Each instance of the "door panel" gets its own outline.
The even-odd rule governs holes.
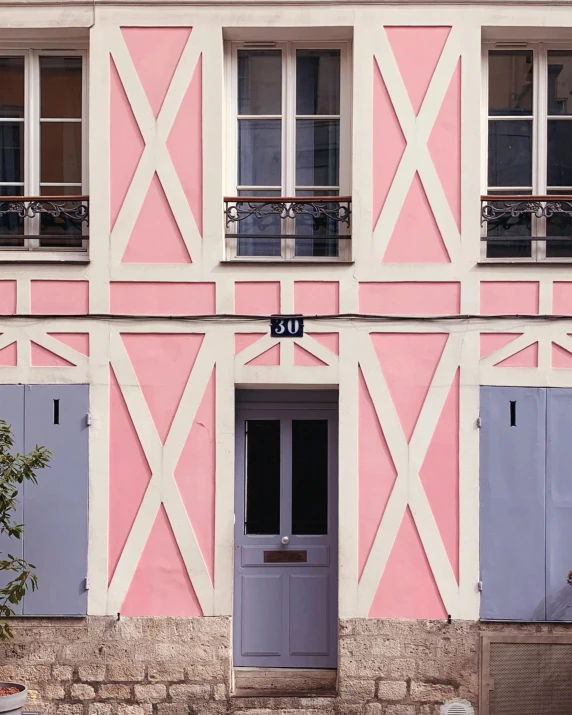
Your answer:
[[[327,656],[330,648],[330,619],[329,607],[332,600],[330,592],[330,578],[326,575],[315,575],[298,574],[290,576],[290,604],[289,619],[290,631],[289,635],[290,655],[295,656],[311,655],[316,656]]]
[[[546,503],[546,598],[547,620],[572,620],[572,589],[567,582],[569,574],[572,570],[572,389],[547,389]]]
[[[48,467],[40,474],[36,485],[26,484],[24,493],[25,531],[24,556],[26,560],[36,565],[39,587],[37,591],[27,593],[24,600],[24,615],[84,615],[87,611],[87,593],[86,588],[88,524],[88,385],[32,385],[25,388],[25,450],[30,450],[37,444],[47,446],[53,456]]]
[[[242,633],[242,642],[241,651],[243,656],[279,656],[282,648],[282,634],[283,626],[282,622],[283,606],[282,592],[283,588],[282,580],[283,576],[279,574],[265,575],[247,575],[241,574],[238,581],[242,583],[241,593]]]
[[[236,421],[235,559],[234,644],[234,664],[238,666],[283,667],[335,667],[337,663],[337,405],[315,408],[311,405],[253,405],[240,408]]]
[[[544,389],[526,388],[483,387],[481,391],[480,480],[480,558],[482,587],[481,606],[481,618],[505,620],[545,620],[545,441],[546,393]]]
[[[0,390],[0,418],[12,427],[12,435],[14,442],[12,451],[23,453],[24,449],[24,385],[1,385]],[[17,558],[23,558],[23,539],[12,538],[5,534],[0,534],[0,558],[5,559],[9,554]],[[17,499],[17,507],[12,514],[12,520],[18,524],[22,524],[24,520],[23,511],[23,489],[20,487],[20,493]],[[15,572],[0,571],[0,588],[5,587],[15,576]],[[14,609],[16,615],[21,615],[23,611],[23,605],[21,601]]]

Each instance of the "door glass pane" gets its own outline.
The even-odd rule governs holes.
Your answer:
[[[20,183],[24,181],[24,122],[0,122],[0,182],[5,183]],[[18,195],[24,195],[23,187],[18,193]]]
[[[548,238],[546,242],[546,256],[550,258],[572,257],[572,219],[571,215],[564,212],[572,212],[572,197],[570,202],[560,202],[563,212],[555,213],[546,220],[546,234]],[[570,191],[553,190],[548,192],[548,195],[568,194]],[[564,238],[567,240],[558,240],[558,237]]]
[[[54,216],[47,212],[40,215],[40,246],[45,247],[82,248],[82,223],[56,211]],[[77,196],[82,194],[82,186],[50,186],[41,187],[41,196]],[[61,205],[64,210],[73,211],[78,202],[74,201],[67,203],[58,201],[53,204],[54,209]],[[49,203],[46,208],[51,208]]]
[[[548,120],[547,184],[551,187],[564,186],[572,186],[572,120]],[[562,193],[570,193],[566,191]]]
[[[281,219],[279,214],[264,214],[270,208],[261,204],[251,204],[246,200],[242,203],[238,203],[237,208],[242,211],[253,211],[252,215],[245,218],[236,224],[237,238],[237,256],[281,256]],[[258,197],[280,197],[280,191],[263,190],[259,191],[247,190],[239,191],[239,196]],[[261,211],[262,217],[253,214],[257,207]]]
[[[24,241],[23,235],[24,231],[24,220],[14,213],[6,213],[0,217],[0,247],[19,246],[24,246]],[[23,186],[5,186],[0,186],[0,196],[17,196],[23,194]],[[0,197],[0,211],[9,211],[9,204],[3,203]]]
[[[246,444],[245,527],[245,534],[279,534],[280,527],[280,420],[247,420]]]
[[[24,57],[0,57],[0,118],[24,118]]]
[[[572,115],[572,51],[548,51],[548,68],[547,107],[548,115]]]
[[[293,420],[292,425],[292,534],[306,535],[328,534],[328,420]]]
[[[304,120],[298,119],[296,123],[296,183],[298,187],[307,186],[337,186],[339,182],[339,120]]]
[[[238,115],[280,115],[282,102],[282,62],[280,50],[238,50]]]
[[[531,50],[519,51],[490,51],[489,56],[489,116],[505,116],[532,115],[533,97],[533,54]]]
[[[488,152],[488,187],[530,187],[532,182],[532,121],[489,121]]]
[[[296,100],[297,104],[296,113],[300,115],[335,115],[340,113],[340,50],[296,50]]]
[[[40,104],[41,118],[73,118],[80,119],[82,115],[82,58],[78,56],[65,57],[59,56],[41,56],[40,61],[40,86],[41,100]]]
[[[339,224],[334,219],[324,215],[315,216],[310,213],[296,215],[296,229],[295,256],[307,256],[334,257],[339,255]],[[319,196],[337,196],[340,192],[317,189],[315,190],[298,190],[295,195],[304,197]],[[326,208],[334,214],[337,208],[337,204],[326,204]]]
[[[238,133],[238,183],[242,186],[272,186],[281,187],[281,120],[239,120]]]
[[[76,183],[81,184],[82,178],[82,129],[80,123],[50,122],[41,124],[40,136],[41,146],[41,183]]]
[[[498,194],[500,200],[489,203],[499,211],[497,220],[487,222],[487,236],[493,240],[487,241],[487,258],[531,258],[531,241],[526,239],[531,236],[531,213],[525,213],[513,216],[510,209],[513,204],[502,200],[502,192],[488,191],[492,195]],[[527,193],[532,192],[512,191],[514,195],[523,195],[523,202]]]

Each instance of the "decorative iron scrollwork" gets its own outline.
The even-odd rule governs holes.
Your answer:
[[[539,219],[544,218],[551,218],[556,215],[566,216],[572,221],[572,196],[569,200],[553,199],[532,200],[525,198],[517,200],[500,197],[488,197],[483,202],[481,208],[481,224],[504,221],[512,218],[517,219],[525,215],[533,216]]]
[[[40,198],[21,198],[8,197],[4,198],[0,196],[0,217],[10,215],[23,219],[31,219],[43,214],[56,218],[64,218],[79,223],[89,224],[89,204],[87,199],[83,197],[77,198],[60,197]]]
[[[317,219],[328,219],[350,227],[351,207],[351,201],[346,199],[342,200],[336,197],[329,197],[318,200],[291,200],[285,201],[257,200],[247,197],[243,200],[238,197],[232,200],[225,200],[225,213],[227,229],[232,223],[238,223],[252,217],[261,220],[269,216],[279,216],[282,220],[291,219],[305,215]]]

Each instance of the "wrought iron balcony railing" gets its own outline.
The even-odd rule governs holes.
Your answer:
[[[481,239],[486,245],[486,257],[490,259],[526,259],[531,260],[572,259],[572,195],[496,195],[481,196],[481,221],[483,229]]]
[[[78,251],[87,250],[88,240],[89,208],[89,196],[63,196],[0,196],[0,249]]]
[[[326,260],[351,261],[351,196],[307,196],[301,197],[241,196],[224,198],[225,209],[227,259],[250,260]]]

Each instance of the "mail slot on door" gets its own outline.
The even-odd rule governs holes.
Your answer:
[[[264,550],[264,563],[307,563],[307,550]]]

